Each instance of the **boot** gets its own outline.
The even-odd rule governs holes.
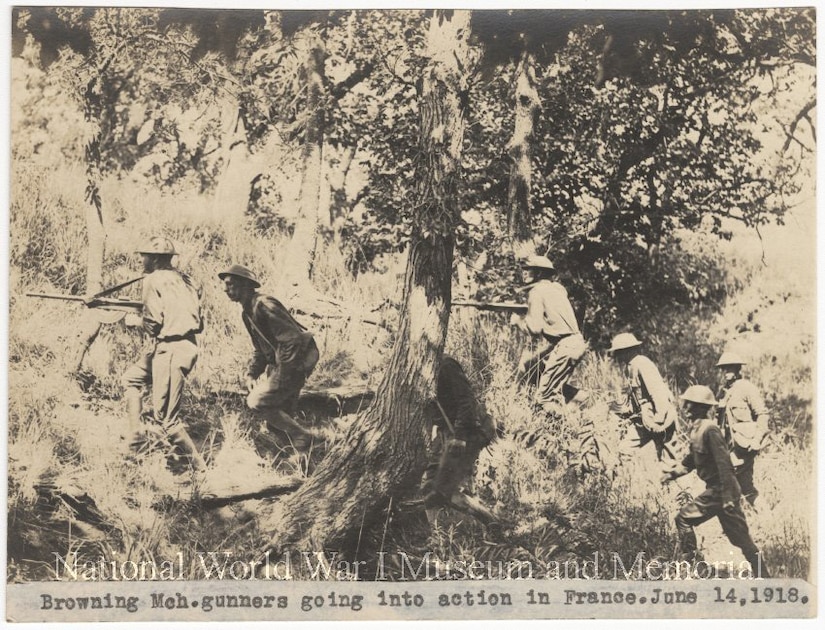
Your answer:
[[[756,552],[754,553],[750,553],[746,555],[746,560],[750,563],[753,577],[766,579],[771,577],[763,559],[762,552]]]
[[[267,422],[268,428],[280,431],[286,434],[294,448],[297,450],[306,450],[313,440],[319,441],[323,440],[322,436],[302,426],[292,417],[282,411],[277,411],[272,419]]]
[[[186,455],[193,470],[200,472],[206,470],[206,464],[205,462],[185,428],[182,427],[170,432],[169,436],[174,446],[180,449]]]
[[[142,410],[142,393],[139,389],[127,388],[124,393],[127,405],[127,415],[129,436],[134,436],[140,431]]]

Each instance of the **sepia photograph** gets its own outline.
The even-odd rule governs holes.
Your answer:
[[[163,6],[9,6],[9,80],[6,619],[15,622],[715,618],[809,618],[817,615],[816,270],[816,7],[423,9],[173,7]]]

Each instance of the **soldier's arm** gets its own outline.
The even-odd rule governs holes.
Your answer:
[[[142,297],[143,306],[142,313],[142,323],[144,330],[153,337],[157,337],[162,327],[163,321],[163,311],[160,293],[153,281],[151,274],[144,279]]]
[[[713,458],[719,474],[720,483],[722,490],[722,500],[724,505],[738,502],[740,495],[740,489],[736,480],[730,458],[729,450],[719,427],[713,424],[705,431],[704,440]]]
[[[666,383],[665,383],[658,370],[652,362],[644,362],[639,369],[639,375],[644,384],[651,399],[654,413],[659,414],[664,413],[671,404],[671,399],[670,392]]]
[[[259,377],[264,371],[268,362],[267,354],[261,346],[256,334],[254,334],[246,315],[244,315],[243,320],[251,339],[253,347],[253,354],[247,366],[247,378],[253,381]]]
[[[754,416],[757,427],[757,435],[755,435],[752,447],[756,451],[761,445],[769,431],[769,413],[764,401],[757,387],[753,383],[748,394],[748,403]]]
[[[545,325],[544,312],[544,300],[539,287],[535,287],[528,293],[527,310],[526,314],[515,322],[520,329],[534,335],[538,335],[542,333]]]
[[[673,479],[678,478],[687,474],[694,468],[693,457],[689,452],[679,464],[675,464],[671,469],[665,470],[661,481],[664,483]]]

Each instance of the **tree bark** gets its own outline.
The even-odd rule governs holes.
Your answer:
[[[223,170],[215,190],[213,205],[213,214],[229,221],[230,225],[241,225],[247,210],[252,181],[260,172],[259,166],[251,159],[245,126],[239,112],[238,99],[227,97],[222,106],[222,125],[223,129],[222,146]]]
[[[103,279],[103,262],[105,251],[105,231],[102,212],[102,200],[100,196],[101,166],[102,118],[105,114],[99,82],[105,80],[102,74],[90,80],[85,89],[84,96],[84,114],[87,121],[95,124],[95,133],[85,147],[86,171],[87,180],[86,191],[86,219],[88,243],[86,285],[86,294],[90,295],[102,291]],[[100,332],[101,324],[97,311],[89,308],[84,315],[75,342],[76,349],[72,363],[72,373],[76,375],[80,374],[86,354]]]
[[[469,55],[469,12],[436,11],[432,18],[428,38],[429,63],[424,72],[420,103],[420,156],[416,171],[419,188],[405,279],[403,304],[398,332],[388,365],[372,405],[360,416],[343,440],[338,442],[299,491],[282,501],[262,522],[262,530],[272,534],[268,549],[292,546],[298,549],[350,548],[356,545],[362,532],[381,519],[393,498],[404,498],[416,490],[423,470],[431,425],[427,402],[434,398],[437,369],[441,359],[448,324],[455,225],[459,216],[457,184],[465,125],[466,78]]]
[[[513,253],[517,258],[536,253],[531,224],[531,213],[532,157],[535,128],[540,109],[540,104],[535,75],[535,60],[532,54],[525,51],[517,67],[514,92],[515,116],[513,135],[508,145],[508,151],[512,160],[510,171],[507,204],[508,233]]]
[[[326,52],[323,29],[311,29],[312,35],[304,65],[307,84],[307,96],[306,107],[308,114],[302,156],[303,168],[299,199],[299,208],[295,230],[290,246],[290,265],[287,271],[287,277],[294,285],[311,278],[317,244],[318,227],[329,215],[320,211],[323,176],[322,172],[325,123],[325,89],[324,85]]]

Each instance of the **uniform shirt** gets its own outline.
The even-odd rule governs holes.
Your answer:
[[[656,415],[666,413],[673,405],[672,394],[656,366],[650,359],[642,355],[637,355],[628,362],[627,372],[632,392],[632,399],[641,407],[647,404],[652,405],[652,410]]]
[[[160,269],[144,276],[142,290],[143,309],[142,314],[145,329],[160,341],[184,337],[188,335],[201,332],[203,328],[200,299],[202,290],[189,276],[173,269]]]
[[[697,474],[706,484],[708,489],[713,491],[723,502],[735,502],[739,500],[740,494],[740,488],[734,474],[733,467],[730,460],[729,451],[721,431],[716,423],[711,419],[702,419],[694,422],[689,434],[690,444],[689,452],[682,461],[682,466],[689,471],[696,470]]]
[[[492,421],[484,408],[477,400],[469,380],[458,362],[450,356],[444,356],[438,373],[437,386],[437,399],[446,416],[450,421],[456,439],[467,441],[489,442],[495,433]],[[435,424],[444,430],[451,431],[439,414]]]
[[[719,408],[727,425],[731,440],[734,444],[746,449],[759,450],[763,439],[768,432],[768,411],[757,387],[748,380],[739,378],[727,390],[722,392]]]
[[[253,380],[263,373],[267,365],[277,366],[282,374],[301,369],[303,364],[308,347],[313,338],[291,315],[281,302],[273,297],[255,293],[249,305],[244,307],[242,315],[243,321],[250,335],[254,348],[253,356],[248,369],[248,374]]]
[[[534,283],[528,294],[528,310],[523,319],[523,329],[534,335],[543,335],[551,337],[558,337],[579,333],[579,326],[572,306],[569,300],[566,289],[559,283],[544,279]]]

